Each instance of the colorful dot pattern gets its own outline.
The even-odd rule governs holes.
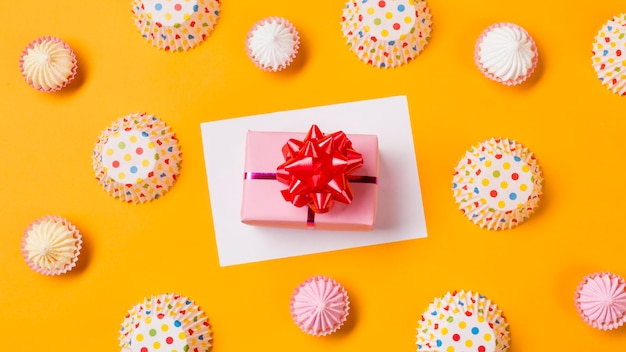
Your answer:
[[[620,14],[607,22],[600,30],[595,38],[592,48],[592,63],[600,81],[611,91],[621,96],[626,96],[626,14]]]
[[[155,164],[158,159],[158,154],[155,153],[155,145],[150,139],[148,133],[135,130],[129,131],[117,131],[104,143],[103,147],[102,164],[105,171],[116,182],[128,184],[139,184],[143,182],[154,169]]]
[[[462,212],[472,221],[480,226],[490,229],[507,229],[518,225],[529,217],[534,211],[538,204],[542,191],[542,184],[543,180],[539,166],[533,154],[524,147],[514,141],[503,139],[491,139],[471,148],[459,162],[454,173],[452,185],[454,197]]]
[[[160,198],[165,193],[173,186],[180,172],[181,154],[175,134],[171,130],[163,121],[151,115],[143,113],[135,113],[117,120],[101,134],[95,146],[92,161],[96,178],[105,191],[115,198],[127,203],[141,203]]]
[[[387,40],[400,40],[404,39],[414,26],[416,17],[413,11],[414,5],[405,0],[399,1],[369,1],[363,5],[365,10],[363,13],[362,27],[364,32],[372,36],[379,38],[383,38]]]
[[[172,26],[179,25],[189,20],[192,14],[198,11],[198,0],[142,0],[141,2],[148,18],[153,21],[161,23],[164,26]]]
[[[185,332],[182,328],[182,323],[164,315],[157,315],[155,319],[151,316],[146,317],[134,330],[130,344],[133,352],[152,352],[156,351],[171,352],[181,352],[190,350],[187,341],[187,336]]]
[[[122,324],[119,338],[122,349],[129,349],[134,352],[152,352],[156,351],[179,352],[209,352],[212,345],[212,339],[210,327],[207,316],[194,302],[183,296],[174,294],[162,294],[146,298],[143,302],[136,305],[129,311]]]
[[[220,0],[132,0],[133,19],[142,36],[153,45],[166,51],[184,51],[194,47],[208,38],[213,30],[219,16],[220,6]]]
[[[424,48],[430,39],[431,27],[431,14],[426,1],[402,0],[383,0],[377,1],[367,0],[347,1],[343,11],[342,22],[342,30],[348,46],[363,61],[378,68],[388,68],[400,66],[413,60]]]
[[[420,318],[417,329],[417,341],[418,351],[472,352],[499,352],[508,350],[510,343],[510,336],[508,324],[500,309],[488,299],[477,293],[461,291],[459,292],[449,292],[440,298],[434,300]]]

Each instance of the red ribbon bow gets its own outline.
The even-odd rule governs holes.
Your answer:
[[[316,125],[313,125],[303,140],[289,139],[281,150],[286,161],[278,167],[276,177],[278,181],[289,186],[281,192],[285,200],[298,207],[307,205],[316,213],[327,213],[331,208],[335,201],[350,204],[353,198],[353,194],[349,184],[347,176],[363,165],[362,155],[352,148],[352,143],[341,130],[325,136]]]

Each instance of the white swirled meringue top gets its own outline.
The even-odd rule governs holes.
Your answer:
[[[477,46],[478,58],[484,72],[492,75],[497,79],[504,81],[516,80],[529,74],[534,65],[533,61],[537,55],[533,40],[523,28],[512,24],[498,26],[492,26],[485,31],[481,37]]]
[[[260,22],[253,28],[249,34],[248,43],[248,49],[250,57],[259,65],[263,68],[275,71],[281,70],[289,65],[297,52],[299,43],[299,36],[296,30],[288,21],[278,18],[270,18]]]
[[[22,58],[22,72],[27,81],[37,89],[46,90],[55,90],[60,88],[73,77],[73,70],[75,63],[75,58],[71,50],[60,41],[52,40],[43,40],[33,44],[27,48]]]
[[[24,248],[30,260],[37,266],[49,270],[56,270],[61,269],[72,262],[74,258],[78,240],[70,229],[62,222],[51,220],[47,220],[35,224],[28,230]]]

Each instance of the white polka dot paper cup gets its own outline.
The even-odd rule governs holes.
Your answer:
[[[525,221],[535,210],[542,194],[542,187],[543,179],[540,168],[534,155],[528,149],[512,140],[497,138],[493,138],[472,147],[459,162],[454,172],[452,185],[453,195],[460,209],[471,221],[480,226],[492,230],[510,229]]]
[[[176,294],[162,294],[146,298],[143,302],[136,305],[130,310],[123,321],[119,337],[121,352],[180,352],[187,351],[207,352],[211,350],[212,340],[210,325],[205,312],[200,309],[194,302],[187,298]]]
[[[173,186],[180,172],[181,154],[175,134],[171,130],[163,121],[151,115],[143,113],[134,113],[117,120],[100,135],[94,149],[92,162],[96,178],[105,191],[113,197],[127,203],[143,203],[159,198]]]
[[[621,96],[626,96],[626,13],[622,13],[607,22],[599,31],[593,42],[592,51],[592,63],[599,79],[606,88]]]
[[[501,352],[508,351],[510,347],[510,336],[508,324],[501,310],[492,301],[477,293],[461,291],[447,293],[441,297],[434,300],[420,318],[417,329],[417,352],[433,352],[437,351],[454,352]]]
[[[142,36],[153,45],[163,50],[172,52],[185,51],[196,46],[207,39],[212,32],[219,17],[220,0],[132,0],[133,19]]]
[[[391,68],[403,65],[413,60],[424,48],[431,38],[431,14],[426,2],[421,0],[349,0],[343,10],[342,23],[342,31],[348,46],[363,62],[379,68]]]

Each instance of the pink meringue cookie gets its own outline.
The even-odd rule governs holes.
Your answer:
[[[575,301],[577,309],[580,315],[586,323],[594,328],[602,330],[611,330],[622,326],[626,320],[626,281],[621,277],[612,273],[595,273],[587,276],[579,285],[575,296]]]
[[[323,276],[316,276],[307,280],[298,286],[294,291],[292,296],[290,305],[292,318],[298,327],[303,331],[314,336],[325,336],[338,330],[345,322],[349,312],[349,299],[347,293],[343,287],[333,279]]]

